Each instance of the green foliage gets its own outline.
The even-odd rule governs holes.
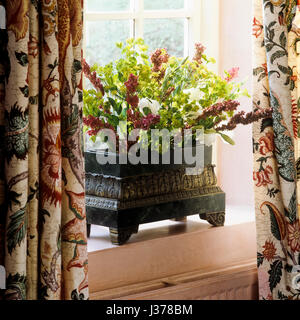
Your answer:
[[[26,285],[27,279],[25,275],[22,275],[18,273],[14,274],[10,273],[7,278],[7,292],[8,292],[7,296],[8,300],[10,297],[17,300],[26,300]]]
[[[17,245],[21,245],[21,243],[24,239],[26,235],[27,223],[26,208],[24,207],[17,211],[13,214],[10,217],[10,219],[7,231],[7,242],[8,252],[11,254],[14,249],[15,249]]]
[[[219,102],[234,100],[242,96],[249,96],[247,90],[243,89],[243,83],[237,83],[233,81],[228,81],[207,68],[210,63],[215,63],[214,59],[202,55],[202,64],[188,58],[169,57],[168,61],[162,64],[159,72],[154,72],[154,66],[148,53],[148,48],[143,39],[138,39],[129,39],[124,43],[120,42],[115,45],[121,52],[120,58],[105,65],[95,64],[91,67],[91,72],[95,71],[104,88],[104,94],[93,89],[85,90],[83,94],[84,105],[83,112],[85,117],[91,116],[100,119],[116,131],[120,121],[127,121],[128,133],[134,128],[134,124],[127,120],[127,110],[132,107],[126,102],[127,90],[125,83],[131,74],[138,77],[138,86],[135,93],[140,100],[145,99],[158,102],[160,106],[158,113],[160,121],[154,125],[157,130],[165,128],[169,130],[184,128],[204,129],[205,133],[214,133],[214,125],[216,121],[225,121],[233,117],[233,112],[225,112],[220,116],[210,116],[200,120],[198,118],[204,110]],[[234,144],[231,138],[221,132],[221,137],[229,143]],[[143,112],[145,116],[152,112],[147,106]],[[191,90],[197,90],[197,97],[193,100]],[[167,54],[163,49],[162,54]],[[226,71],[225,76],[230,76]],[[90,130],[86,126],[85,131]],[[91,138],[95,141],[95,135]]]
[[[280,282],[281,281],[283,265],[282,262],[283,261],[277,260],[271,264],[271,268],[268,272],[270,276],[269,278],[269,282],[271,291],[273,291]]]

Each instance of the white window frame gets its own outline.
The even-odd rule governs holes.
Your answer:
[[[205,39],[205,45],[211,48],[210,53],[216,58],[218,58],[218,37],[217,42],[215,37],[218,32],[218,26],[215,25],[219,23],[218,18],[219,0],[185,0],[185,4],[183,9],[171,10],[144,10],[144,0],[130,0],[130,10],[128,11],[99,12],[84,10],[84,19],[85,23],[89,21],[112,20],[128,20],[133,21],[131,28],[130,37],[143,38],[144,32],[144,23],[145,19],[185,18],[185,32],[184,37],[185,41],[184,48],[184,56],[192,56],[194,51],[194,43],[201,42]],[[214,20],[213,27],[214,30],[212,35],[206,26],[211,24]],[[211,36],[206,37],[207,32],[208,30]],[[88,0],[85,0],[85,8],[87,8],[86,1]]]
[[[185,37],[184,56],[193,56],[195,43],[200,42],[206,47],[206,54],[210,57],[216,58],[216,64],[210,66],[214,72],[223,73],[223,70],[219,70],[219,64],[220,50],[219,46],[220,40],[220,0],[185,0],[185,5],[183,9],[173,10],[144,10],[144,0],[130,0],[130,11],[97,12],[93,11],[91,12],[87,10],[87,0],[84,0],[84,34],[86,29],[85,25],[87,21],[114,20],[131,20],[135,22],[131,26],[131,37],[139,37],[143,38],[144,24],[144,19],[148,18],[152,19],[171,18],[186,18],[184,39]],[[218,144],[214,143],[213,161],[218,165]],[[86,41],[86,37],[84,36],[83,43],[83,57],[85,57]]]

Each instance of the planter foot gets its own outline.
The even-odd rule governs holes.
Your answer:
[[[125,228],[127,229],[119,228],[109,228],[110,232],[110,235],[112,244],[117,245],[122,245],[126,243],[129,239],[133,233],[137,233],[138,231],[138,226],[133,226],[135,227]]]
[[[217,227],[224,226],[225,220],[225,212],[219,212],[217,213],[210,213],[200,214],[200,218],[207,221],[212,225],[215,227]]]
[[[88,224],[87,222],[87,235],[88,239],[90,236],[91,228],[91,224]]]

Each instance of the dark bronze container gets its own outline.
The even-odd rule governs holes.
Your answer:
[[[187,216],[199,214],[201,219],[205,219],[214,226],[223,226],[225,221],[225,194],[217,184],[217,180],[212,163],[212,147],[204,146],[204,170],[196,169],[196,174],[190,175],[186,174],[187,164],[178,165],[173,163],[169,164],[149,164],[145,165],[119,164],[112,164],[100,165],[97,160],[97,153],[92,151],[85,152],[86,188],[86,203],[88,230],[88,237],[91,224],[109,227],[112,244],[124,245],[133,233],[137,233],[140,224],[154,222],[169,219],[175,219],[179,220]]]

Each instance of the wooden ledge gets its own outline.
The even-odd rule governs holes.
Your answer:
[[[177,285],[177,276],[186,274],[188,278],[194,271],[198,278],[203,274],[207,279],[209,274],[221,274],[226,266],[240,267],[250,262],[255,264],[256,258],[256,235],[254,222],[244,223],[217,228],[213,228],[205,223],[197,230],[129,244],[124,246],[111,249],[89,252],[89,279],[91,299],[98,299],[108,297],[115,298],[131,295],[140,292],[140,285],[144,286],[144,292],[159,289],[166,290],[166,285],[168,287]],[[185,286],[180,279],[178,285]],[[124,291],[118,289],[125,287],[129,288]]]
[[[105,290],[91,294],[90,299],[93,300],[185,300],[212,299],[233,300],[237,299],[242,300],[254,300],[258,298],[257,277],[257,271],[256,260],[247,262],[241,262],[237,264],[225,267],[219,270],[200,270],[193,272],[155,280],[150,281],[118,288]]]

